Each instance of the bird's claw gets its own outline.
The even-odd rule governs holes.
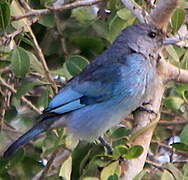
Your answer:
[[[148,112],[149,113],[157,115],[157,113],[153,110],[146,108],[148,107],[141,106],[137,108],[137,110],[144,111]]]

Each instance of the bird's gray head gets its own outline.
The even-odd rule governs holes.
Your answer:
[[[129,48],[133,51],[140,53],[148,57],[157,53],[157,52],[162,46],[162,42],[164,38],[164,33],[160,30],[155,27],[155,26],[142,23],[138,23],[133,25],[132,25],[124,29],[116,39],[114,42],[120,43],[121,45]]]

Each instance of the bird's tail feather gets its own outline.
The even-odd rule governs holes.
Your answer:
[[[11,155],[20,147],[24,145],[29,141],[45,130],[50,128],[50,125],[53,124],[54,120],[58,119],[57,118],[56,116],[51,116],[53,117],[45,117],[39,122],[35,125],[29,130],[25,133],[9,146],[7,150],[5,151],[3,156],[6,157],[10,156]]]

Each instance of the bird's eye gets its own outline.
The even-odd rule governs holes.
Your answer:
[[[151,32],[148,33],[148,36],[153,39],[154,38],[157,36],[156,32],[151,31]]]

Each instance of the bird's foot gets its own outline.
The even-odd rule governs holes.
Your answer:
[[[106,147],[106,148],[108,152],[108,154],[112,154],[113,151],[111,146],[100,136],[99,138],[98,138],[101,144],[105,147]]]
[[[141,106],[139,107],[135,110],[145,111],[149,113],[151,113],[157,115],[157,113],[153,110],[146,108],[148,107]]]

